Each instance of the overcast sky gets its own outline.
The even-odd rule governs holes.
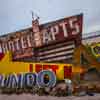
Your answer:
[[[61,18],[68,17],[72,15],[77,15],[75,14],[83,13],[84,15],[84,20],[83,33],[87,33],[93,31],[100,30],[100,0],[0,0],[0,35],[5,34],[9,33],[7,32],[13,32],[22,29],[30,27],[31,25],[32,18],[31,17],[31,11],[33,11],[39,15],[40,19],[40,23],[43,23],[56,20]]]

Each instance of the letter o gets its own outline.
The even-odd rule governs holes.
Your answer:
[[[49,70],[42,70],[44,71],[40,71],[38,74],[37,79],[37,83],[39,86],[40,87],[53,87],[56,83],[56,76],[54,72]],[[49,82],[47,83],[44,82],[44,76],[47,75],[49,76]]]

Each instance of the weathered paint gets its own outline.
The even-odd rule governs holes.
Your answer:
[[[13,73],[19,74],[17,73],[21,73],[34,72],[32,73],[37,72],[37,73],[40,72],[42,70],[47,70],[45,69],[51,70],[56,73],[56,76],[58,80],[62,80],[66,78],[72,78],[73,74],[76,73],[81,73],[82,70],[81,67],[77,67],[77,66],[75,67],[71,64],[61,64],[57,63],[59,64],[51,63],[36,63],[22,62],[18,62],[12,61],[10,52],[9,52],[1,59],[0,64],[0,74],[6,74],[4,75],[8,74]]]

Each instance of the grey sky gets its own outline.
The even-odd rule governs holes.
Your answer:
[[[0,35],[4,34],[8,34],[6,33],[16,31],[18,30],[30,27],[31,25],[31,20],[32,20],[31,16],[31,12],[32,10],[40,16],[40,23],[43,23],[66,17],[68,17],[72,15],[77,15],[75,14],[83,13],[84,15],[84,24],[83,29],[84,29],[83,33],[86,33],[97,30],[100,30],[100,0],[0,0]]]

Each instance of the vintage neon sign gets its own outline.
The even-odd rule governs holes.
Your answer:
[[[32,23],[32,27],[28,29],[23,30],[16,32],[15,32],[12,34],[7,35],[3,36],[0,37],[0,47],[1,51],[5,53],[6,52],[9,50],[13,52],[13,55],[14,59],[22,58],[27,57],[33,56],[34,55],[33,50],[33,48],[42,46],[49,43],[53,43],[58,41],[62,41],[66,39],[66,38],[72,40],[72,39],[76,40],[78,37],[80,41],[82,39],[80,39],[81,37],[83,21],[83,14],[78,14],[80,15],[77,15],[66,18],[52,22],[45,24],[39,25],[39,24],[38,20],[33,20]]]

